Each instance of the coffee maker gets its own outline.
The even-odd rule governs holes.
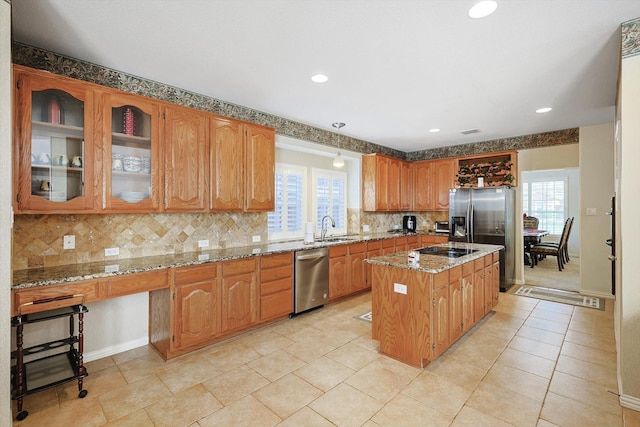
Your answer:
[[[403,216],[403,232],[406,233],[415,233],[416,231],[416,216],[412,215],[407,215]]]

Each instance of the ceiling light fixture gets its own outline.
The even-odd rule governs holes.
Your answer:
[[[322,74],[316,74],[311,77],[311,80],[316,83],[324,83],[328,81],[328,77],[326,75]]]
[[[536,110],[536,113],[540,114],[549,112],[553,109],[550,107],[544,107]]]
[[[345,162],[340,153],[340,133],[338,136],[338,151],[337,155],[334,159],[333,162],[333,166],[337,168],[340,168],[344,166]],[[345,123],[341,122],[336,122],[332,124],[333,127],[338,129],[339,133],[341,129],[341,128],[345,126]]]
[[[435,133],[440,132],[440,129],[436,128],[431,128],[433,129],[429,129],[430,134],[431,133]]]
[[[477,3],[470,9],[468,13],[469,17],[476,19],[483,18],[488,16],[492,14],[497,8],[497,2],[492,0],[484,0],[486,1],[481,1]]]

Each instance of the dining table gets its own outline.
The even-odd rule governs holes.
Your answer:
[[[524,228],[523,230],[524,246],[524,261],[525,265],[531,265],[532,260],[531,259],[530,250],[532,246],[541,242],[541,239],[550,233],[546,230],[534,229]]]

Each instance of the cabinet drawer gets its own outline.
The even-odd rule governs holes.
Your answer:
[[[417,248],[419,246],[418,241],[418,236],[407,236],[407,245],[408,245],[407,249],[409,249],[409,250]]]
[[[449,271],[445,271],[434,275],[433,278],[434,282],[433,283],[433,288],[434,290],[448,286],[449,282]]]
[[[492,255],[492,259],[494,263],[499,261],[499,252],[494,252]]]
[[[212,263],[210,264],[195,266],[179,267],[174,270],[174,283],[178,285],[194,283],[208,280],[215,279],[217,275],[217,264]]]
[[[473,274],[474,268],[474,262],[472,261],[471,261],[464,263],[462,266],[462,274],[463,276],[467,276],[471,274]]]
[[[266,296],[261,297],[260,302],[261,305],[260,310],[260,320],[263,321],[290,314],[293,310],[293,290],[288,290],[290,291],[281,292]]]
[[[264,269],[261,272],[261,280],[263,283],[285,278],[291,278],[293,274],[293,265],[289,265],[285,266],[276,268]]]
[[[261,295],[265,295],[272,294],[278,292],[285,291],[293,289],[293,280],[291,276],[278,280],[266,282],[261,283],[260,290]]]
[[[363,253],[366,251],[366,244],[365,242],[361,242],[359,243],[354,243],[349,245],[349,252],[350,254]]]
[[[261,269],[265,269],[289,265],[293,265],[293,255],[292,251],[287,253],[280,254],[274,255],[269,255],[261,257]]]
[[[13,291],[13,301],[12,316],[17,314],[20,307],[20,314],[25,314],[39,312],[97,300],[99,299],[98,288],[98,282],[94,280],[89,281],[81,281],[70,284],[58,285],[51,285]],[[74,295],[80,295],[75,298]]]
[[[106,297],[114,297],[132,294],[165,288],[167,287],[166,270],[158,270],[149,272],[137,273],[124,275],[111,278],[106,281]]]
[[[474,271],[480,270],[484,268],[484,257],[479,259],[474,260]]]
[[[486,255],[484,258],[484,266],[486,267],[492,264],[493,263],[493,259],[491,253],[490,255]]]
[[[346,256],[347,252],[347,245],[340,245],[336,246],[333,246],[329,248],[329,254],[330,258],[332,258],[342,256]]]
[[[395,247],[395,243],[396,239],[394,238],[390,238],[388,239],[384,239],[382,242],[382,247],[385,248],[391,248]]]
[[[377,241],[373,241],[367,242],[367,251],[376,250],[380,250],[382,247],[382,241],[380,240],[375,240]]]
[[[233,276],[234,275],[243,273],[256,272],[256,258],[251,258],[249,259],[240,260],[225,262],[222,268],[222,273],[223,277]]]
[[[455,281],[458,281],[462,276],[462,268],[461,266],[457,266],[452,268],[449,270],[449,283],[451,283]]]

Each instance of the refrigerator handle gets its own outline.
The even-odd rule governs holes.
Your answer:
[[[473,243],[474,230],[473,229],[473,214],[474,214],[472,205],[470,202],[467,207],[467,213],[466,217],[467,225],[467,234],[466,238],[467,242],[472,243]]]

